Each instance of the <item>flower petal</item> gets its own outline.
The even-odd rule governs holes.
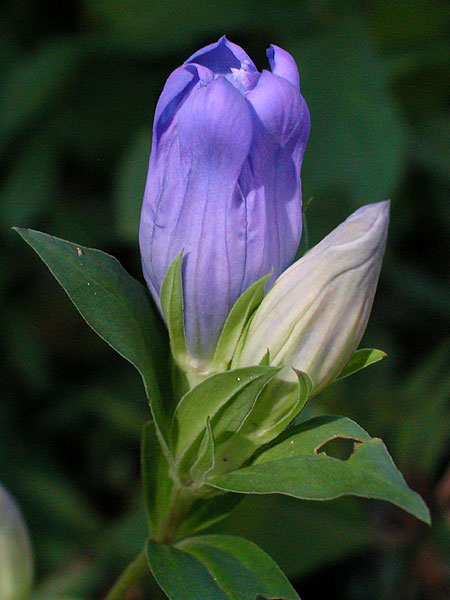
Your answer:
[[[245,207],[234,199],[237,181],[250,147],[252,136],[252,119],[245,98],[222,76],[207,85],[194,90],[177,113],[177,136],[159,152],[161,161],[154,171],[150,168],[141,220],[141,249],[146,277],[159,292],[158,285],[175,256],[184,250],[183,277],[184,283],[186,336],[191,356],[203,358],[211,355],[229,310],[239,295],[245,261]]]
[[[285,80],[265,71],[261,75],[257,86],[245,96],[251,105],[254,124],[254,136],[249,158],[244,168],[239,181],[242,194],[247,200],[247,231],[248,259],[243,289],[250,285],[251,273],[258,272],[262,276],[273,270],[273,275],[269,283],[269,287],[279,274],[292,262],[300,240],[302,224],[301,213],[301,182],[300,173],[303,154],[309,132],[309,112],[303,99],[297,90]]]
[[[192,89],[201,81],[207,83],[213,79],[213,73],[204,67],[200,66],[196,67],[191,65],[178,67],[168,78],[158,101],[155,112],[154,123],[154,144],[158,143],[161,137],[170,125],[177,111]]]
[[[203,65],[207,67],[217,74],[226,74],[230,72],[232,68],[240,69],[243,62],[248,66],[250,70],[257,71],[256,67],[251,59],[241,47],[231,42],[223,35],[218,41],[203,48],[192,55],[185,63],[195,63]]]
[[[269,49],[266,52],[268,58],[272,73],[285,79],[295,86],[297,90],[300,90],[300,81],[298,69],[295,61],[290,53],[275,45],[271,45]]]
[[[284,146],[291,144],[304,147],[309,136],[310,122],[309,112],[306,103],[300,93],[285,79],[267,71],[263,71],[255,88],[247,93],[246,97],[252,106],[264,131],[264,135],[272,138],[274,143]]]
[[[237,366],[258,365],[268,347],[271,364],[285,366],[282,377],[289,379],[294,377],[290,366],[305,372],[314,380],[316,393],[330,383],[343,368],[358,345],[365,330],[373,301],[385,246],[389,216],[389,201],[362,207],[353,214],[279,277],[256,312]]]

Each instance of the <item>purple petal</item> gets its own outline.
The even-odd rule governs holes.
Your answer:
[[[295,86],[297,90],[300,90],[300,81],[298,69],[295,61],[289,53],[276,45],[271,45],[269,49],[266,52],[268,58],[272,73],[285,79]]]
[[[247,93],[246,97],[252,106],[261,125],[266,135],[270,137],[274,143],[284,146],[292,144],[304,147],[309,135],[310,123],[309,112],[306,104],[300,93],[285,79],[267,71],[263,71],[255,88]]]
[[[300,172],[303,155],[309,131],[309,113],[303,99],[297,90],[285,80],[265,71],[261,76],[256,88],[248,93],[246,97],[253,109],[254,127],[254,137],[250,153],[250,159],[246,164],[239,181],[241,192],[246,199],[247,219],[247,235],[248,257],[243,285],[243,291],[252,283],[256,271],[262,276],[273,269],[273,275],[268,285],[292,262],[300,240],[302,224],[301,215],[301,185]]]
[[[177,133],[158,150],[158,160],[154,166],[150,166],[141,219],[140,237],[145,276],[151,288],[157,291],[168,267],[179,252],[184,249],[184,283],[186,336],[192,356],[206,357],[210,355],[230,308],[239,295],[246,253],[243,222],[243,207],[233,205],[237,181],[250,147],[252,136],[252,120],[246,99],[222,76],[208,85],[194,90],[178,111],[176,121]]]
[[[154,123],[154,143],[159,142],[160,138],[170,125],[175,114],[190,92],[200,81],[207,83],[213,79],[213,73],[209,70],[202,66],[187,65],[177,68],[168,78],[158,101],[155,112]]]
[[[242,64],[246,64],[250,70],[257,71],[256,67],[251,59],[241,47],[231,42],[223,35],[218,41],[203,48],[192,55],[185,63],[194,63],[203,65],[207,67],[217,74],[225,74],[230,72],[232,68],[240,69]]]

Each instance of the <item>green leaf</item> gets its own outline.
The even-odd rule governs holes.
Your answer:
[[[270,351],[268,347],[266,351],[259,364],[259,366],[270,366]]]
[[[279,369],[272,367],[247,367],[213,375],[202,382],[183,396],[175,411],[172,426],[172,440],[176,443],[175,460],[179,466],[185,459],[187,454],[195,454],[204,433],[208,417],[210,418],[216,444],[220,442],[218,438],[224,435],[226,429],[232,434],[245,417],[258,395],[267,383],[276,373]]]
[[[170,600],[252,600],[259,595],[286,600],[299,600],[298,596],[286,578],[272,559],[253,543],[236,536],[210,535],[184,539],[173,547],[149,540],[147,546],[147,556],[150,568],[155,578]]]
[[[274,378],[260,396],[250,412],[240,430],[240,434],[249,439],[258,440],[259,446],[270,441],[284,430],[306,405],[313,388],[313,382],[307,374],[294,369],[298,380],[296,384],[284,382]]]
[[[160,297],[162,309],[169,332],[172,354],[181,367],[185,366],[187,351],[186,346],[184,326],[183,292],[182,279],[182,265],[183,253],[181,252],[172,263],[166,274],[161,287]]]
[[[165,431],[165,419],[162,408],[162,396],[160,392],[164,385],[166,370],[165,366],[167,353],[163,330],[145,289],[140,283],[130,276],[115,258],[101,251],[81,246],[37,231],[17,228],[16,230],[41,258],[66,292],[84,319],[92,328],[103,339],[122,356],[134,365],[141,374],[154,416],[161,430]]]
[[[213,360],[213,364],[216,370],[226,370],[229,366],[233,357],[236,347],[248,321],[263,299],[265,289],[265,285],[270,275],[270,273],[254,283],[240,296],[233,306],[228,316],[218,341]]]
[[[259,464],[293,456],[297,456],[315,454],[329,441],[336,438],[347,439],[363,442],[370,441],[372,438],[365,430],[356,423],[348,418],[339,416],[327,415],[308,420],[286,431],[275,440],[273,442],[269,448],[264,450],[256,459],[252,464]]]
[[[222,490],[246,493],[281,493],[308,500],[328,500],[349,494],[363,497],[387,500],[409,512],[426,523],[430,523],[430,516],[426,505],[418,494],[409,489],[401,474],[395,466],[382,441],[378,439],[372,439],[355,423],[342,417],[318,417],[299,426],[278,444],[261,453],[251,466],[222,475],[209,483]],[[335,438],[348,438],[357,440],[352,455],[346,460],[340,460],[318,451],[329,441]]]
[[[233,434],[220,438],[220,432],[215,429],[216,445],[216,460],[214,469],[209,473],[212,480],[220,474],[230,471],[247,461],[254,454],[257,449],[271,441],[279,435],[299,413],[307,402],[313,388],[313,383],[307,374],[295,370],[298,380],[297,384],[281,382],[275,376],[269,381],[245,415],[245,418],[238,422],[227,424],[225,419],[225,427],[221,428]],[[228,417],[228,411],[224,412],[223,417]]]
[[[387,356],[385,352],[375,349],[360,349],[355,351],[347,364],[341,372],[336,378],[335,382],[349,376],[364,368],[381,360]]]

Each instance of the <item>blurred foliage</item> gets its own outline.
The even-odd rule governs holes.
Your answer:
[[[425,497],[433,510],[434,524],[431,531],[385,503],[350,500],[313,504],[275,497],[247,499],[220,529],[243,534],[261,544],[293,578],[303,599],[438,600],[450,593],[450,484],[449,450],[450,284],[449,136],[450,10],[446,0],[272,1],[148,0],[2,0],[0,26],[0,236],[4,255],[0,268],[3,325],[0,334],[4,350],[0,437],[0,479],[18,499],[32,534],[37,568],[36,599],[98,599],[142,543],[146,533],[139,484],[139,436],[148,413],[139,375],[88,329],[42,264],[10,229],[12,225],[30,227],[114,254],[135,277],[141,278],[137,241],[138,218],[150,145],[152,112],[167,75],[198,48],[225,33],[249,52],[260,68],[267,68],[263,50],[272,42],[292,51],[300,67],[302,90],[311,110],[312,130],[303,172],[310,241],[314,243],[359,205],[392,197],[392,221],[385,263],[371,321],[363,345],[383,348],[390,356],[379,364],[331,387],[308,408],[312,415],[329,411],[354,418],[373,435],[383,437],[410,484]],[[140,590],[159,597],[150,578]]]

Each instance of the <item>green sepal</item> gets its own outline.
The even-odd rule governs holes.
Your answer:
[[[266,351],[259,364],[261,366],[269,366],[270,364],[270,351],[268,347]]]
[[[274,561],[256,545],[240,537],[225,535],[209,535],[185,538],[173,546],[159,543],[153,540],[148,540],[146,548],[149,567],[158,583],[170,600],[251,600],[259,595],[286,600],[299,600],[298,595]]]
[[[160,294],[161,307],[167,326],[169,332],[171,351],[176,362],[183,368],[186,364],[187,351],[186,344],[184,322],[183,286],[182,281],[182,269],[183,251],[174,260],[167,271],[162,284]]]
[[[265,291],[265,285],[271,274],[271,272],[251,285],[238,299],[233,306],[228,316],[218,341],[212,363],[213,370],[223,371],[228,369],[240,338],[251,316],[263,300]]]
[[[162,402],[162,390],[166,389],[169,376],[167,372],[168,356],[168,346],[163,325],[149,298],[146,289],[128,273],[114,257],[98,250],[85,247],[34,230],[17,228],[17,232],[37,253],[63,288],[87,324],[103,339],[122,356],[135,366],[142,378],[154,419],[158,426],[162,443],[166,444],[167,425]]]
[[[274,378],[260,396],[240,429],[240,435],[255,441],[255,448],[269,442],[280,434],[301,411],[306,404],[312,392],[314,385],[311,379],[306,373],[294,369],[297,379],[297,383],[284,382]]]
[[[186,474],[196,457],[200,443],[204,435],[207,419],[210,419],[216,446],[224,441],[224,437],[232,435],[244,420],[261,391],[276,374],[280,368],[256,366],[238,369],[212,375],[185,394],[179,403],[175,411],[172,423],[171,438],[174,449],[175,461],[180,474]]]
[[[208,483],[225,491],[255,494],[280,493],[307,500],[329,500],[346,495],[352,495],[389,501],[410,513],[426,523],[430,523],[430,514],[422,498],[408,487],[401,474],[395,466],[381,439],[372,438],[354,422],[343,417],[328,417],[315,418],[294,428],[280,441],[261,453],[250,466],[227,473]],[[347,460],[341,460],[327,455],[323,450],[325,443],[336,438],[349,438],[356,441],[352,454]]]
[[[199,487],[203,485],[209,472],[214,468],[215,460],[214,453],[215,449],[214,438],[212,430],[210,418],[208,417],[206,422],[206,426],[204,431],[204,435],[199,447],[197,457],[190,470],[190,475],[194,486]]]
[[[279,435],[300,412],[308,400],[314,384],[307,374],[295,370],[298,380],[297,384],[286,384],[273,377],[264,388],[240,424],[234,423],[232,427],[225,428],[234,432],[219,445],[219,436],[217,436],[215,468],[209,473],[209,478],[214,478],[233,469],[247,461],[260,447],[268,443]],[[282,402],[276,402],[276,390],[280,391]],[[285,386],[289,387],[286,395]]]
[[[337,381],[349,376],[370,365],[380,361],[388,355],[384,352],[376,349],[360,349],[355,351],[347,364],[334,381]]]

